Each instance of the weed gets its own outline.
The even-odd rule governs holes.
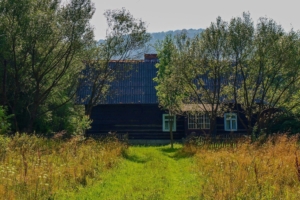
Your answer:
[[[295,136],[290,138],[286,135],[279,135],[269,138],[264,142],[250,143],[250,141],[239,142],[233,147],[213,148],[207,144],[206,148],[202,146],[199,148],[195,145],[196,151],[193,148],[192,152],[195,153],[196,165],[198,169],[198,176],[199,180],[205,180],[202,185],[201,197],[205,199],[300,199],[300,194],[299,185],[300,169],[297,156],[293,156],[299,152],[299,147],[297,143],[298,137]],[[297,172],[295,176],[295,161]],[[190,147],[183,149],[189,151]]]
[[[58,138],[52,139],[47,139],[40,137],[34,135],[30,136],[26,134],[17,134],[11,138],[0,135],[0,196],[4,199],[53,199],[56,193],[60,191],[74,191],[81,187],[85,187],[92,184],[97,180],[101,179],[102,174],[106,172],[109,168],[115,166],[126,147],[121,143],[117,141],[108,141],[104,142],[96,141],[92,139],[84,140],[78,137],[74,137],[67,141],[63,141]]]

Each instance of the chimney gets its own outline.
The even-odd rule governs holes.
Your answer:
[[[158,62],[158,59],[157,54],[144,54],[144,61],[147,62]]]

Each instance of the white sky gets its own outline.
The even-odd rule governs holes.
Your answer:
[[[287,31],[293,28],[296,30],[300,30],[300,0],[92,0],[96,7],[96,11],[91,22],[95,30],[95,40],[104,39],[107,26],[106,24],[106,20],[103,14],[107,9],[120,9],[124,7],[136,18],[140,18],[148,24],[148,32],[159,32],[171,30],[186,29],[195,28],[193,29],[205,28],[209,26],[211,22],[214,22],[217,17],[221,16],[223,20],[228,21],[233,17],[241,16],[244,11],[249,11],[254,22],[257,22],[259,17],[266,17],[274,19],[279,24]]]

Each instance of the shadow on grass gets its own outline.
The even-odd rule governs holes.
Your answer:
[[[172,158],[175,160],[184,159],[189,158],[194,156],[194,153],[185,152],[181,150],[179,151],[178,151],[172,156],[169,157]]]
[[[160,149],[164,154],[170,158],[174,159],[175,160],[183,159],[192,157],[195,154],[188,152],[184,152],[182,148],[164,148]]]
[[[126,152],[124,152],[123,155],[124,158],[129,161],[137,163],[143,163],[141,164],[148,162],[148,159],[140,157],[136,155],[130,155]]]
[[[173,148],[173,149],[169,147],[165,147],[167,148],[162,148],[159,150],[165,153],[174,153],[181,149],[182,148]]]

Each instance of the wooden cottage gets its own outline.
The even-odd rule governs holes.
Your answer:
[[[158,99],[156,95],[155,84],[153,80],[157,72],[155,65],[158,61],[156,55],[145,55],[145,60],[132,63],[131,68],[127,77],[123,79],[118,79],[112,83],[111,88],[112,93],[108,96],[104,102],[94,107],[91,114],[92,124],[92,128],[88,131],[88,135],[97,136],[105,135],[110,132],[116,132],[119,134],[128,134],[128,139],[145,139],[149,140],[154,139],[161,140],[170,138],[169,127],[170,129],[169,117],[166,111],[161,109],[158,104]],[[203,114],[188,114],[190,109],[186,109],[186,115],[182,116],[177,116],[173,127],[174,139],[178,140],[183,138],[190,134],[200,134],[207,133],[210,127],[210,122],[207,115]],[[217,119],[217,129],[218,133],[223,134],[235,132],[243,133],[245,132],[235,113],[225,113],[224,116]],[[88,91],[81,90],[80,96],[88,95]]]

